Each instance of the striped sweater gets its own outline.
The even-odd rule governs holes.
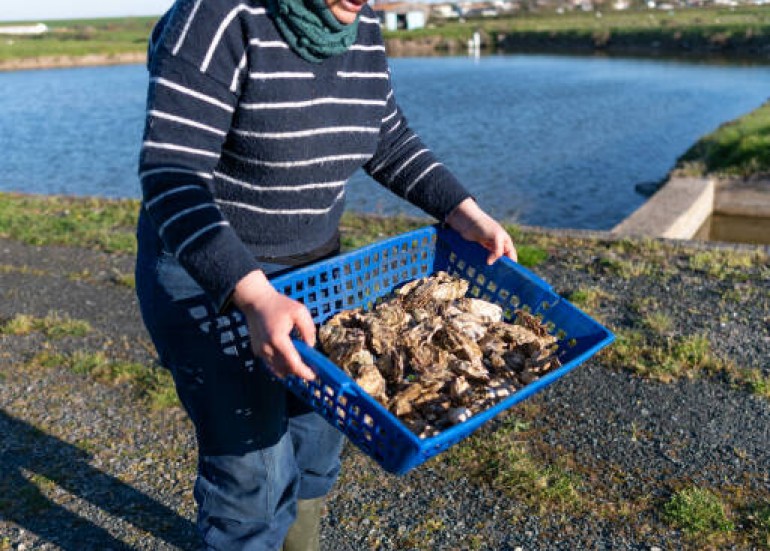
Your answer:
[[[316,63],[305,61],[294,53],[282,38],[260,0],[178,0],[153,31],[149,46],[149,81],[146,122],[139,165],[144,207],[166,251],[174,255],[219,308],[224,304],[238,280],[258,267],[257,257],[279,257],[304,253],[327,243],[335,236],[344,206],[346,181],[360,167],[391,191],[441,220],[469,194],[411,131],[395,100],[378,20],[367,5],[362,12],[356,41],[347,52]]]

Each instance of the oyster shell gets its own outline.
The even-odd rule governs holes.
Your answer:
[[[502,307],[481,299],[466,297],[469,282],[440,271],[432,276],[414,280],[398,288],[392,297],[365,313],[359,309],[341,312],[326,322],[319,330],[319,344],[329,358],[347,372],[361,388],[386,407],[416,434],[423,438],[433,436],[504,399],[560,365],[555,353],[556,340],[538,318],[519,310],[514,323],[502,321]]]

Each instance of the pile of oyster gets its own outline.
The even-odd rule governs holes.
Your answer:
[[[534,316],[519,310],[513,323],[503,321],[501,307],[485,300],[466,297],[469,282],[439,271],[434,275],[407,283],[396,290],[394,296],[369,311],[359,309],[343,311],[331,318],[319,329],[319,341],[324,353],[354,379],[359,386],[385,407],[421,438],[433,436],[487,408],[560,365],[556,355],[556,340]]]

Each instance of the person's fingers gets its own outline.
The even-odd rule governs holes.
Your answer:
[[[282,372],[279,376],[284,376],[288,374],[293,374],[309,381],[315,380],[315,373],[303,362],[301,357],[294,346],[289,336],[286,335],[276,339],[273,345],[275,353],[275,362],[272,364]]]
[[[510,248],[506,251],[506,256],[507,256],[515,262],[519,261],[518,260],[518,256],[517,251],[511,240],[510,244]]]
[[[490,265],[492,264],[505,253],[505,236],[501,234],[496,234],[493,238],[491,245],[489,248],[490,252],[487,259],[487,264]]]
[[[295,325],[299,333],[302,340],[311,347],[315,347],[316,335],[316,329],[312,317],[306,307],[302,306],[295,317]]]

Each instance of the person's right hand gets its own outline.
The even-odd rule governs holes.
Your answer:
[[[302,360],[291,340],[291,333],[294,328],[298,330],[300,337],[311,347],[315,345],[315,326],[308,310],[304,305],[280,293],[272,286],[262,271],[252,271],[236,284],[233,294],[233,302],[245,315],[250,335],[251,347],[255,355],[263,359],[276,376],[282,378],[290,374],[312,381],[316,375]]]

